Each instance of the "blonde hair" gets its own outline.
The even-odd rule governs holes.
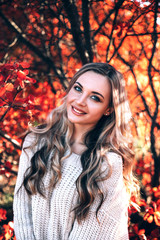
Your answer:
[[[125,90],[125,84],[121,73],[107,63],[90,63],[83,66],[74,76],[71,81],[67,90],[67,95],[70,90],[78,78],[84,73],[88,71],[92,71],[105,76],[111,86],[112,92],[110,102],[111,113],[107,116],[103,115],[102,117],[93,129],[86,134],[85,139],[85,144],[87,148],[81,155],[82,172],[76,181],[76,185],[79,196],[78,203],[74,210],[77,220],[81,221],[87,216],[89,209],[97,194],[99,195],[101,200],[96,212],[96,215],[104,200],[104,195],[99,186],[98,182],[110,177],[111,168],[107,175],[102,177],[101,168],[102,161],[107,160],[106,153],[110,151],[117,153],[123,158],[123,175],[126,188],[130,195],[137,190],[137,186],[136,181],[132,174],[132,170],[134,155],[133,151],[131,149],[132,144],[129,125],[131,114]],[[47,170],[49,160],[51,157],[51,176],[50,187],[54,187],[61,178],[61,165],[65,158],[64,154],[68,148],[71,151],[70,145],[73,132],[73,124],[67,119],[66,101],[66,97],[65,97],[62,105],[51,112],[48,117],[45,125],[36,128],[32,128],[32,130],[37,136],[36,140],[37,150],[31,160],[31,166],[24,179],[24,185],[28,194],[32,195],[38,192],[43,196],[45,195],[43,191],[43,184],[42,180]]]

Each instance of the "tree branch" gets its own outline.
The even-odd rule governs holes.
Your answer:
[[[160,32],[157,32],[157,33],[153,31],[153,32],[140,33],[136,34],[137,33],[131,34],[127,34],[126,38],[127,37],[134,36],[139,36],[152,35],[159,35],[160,33]]]
[[[157,34],[155,34],[151,37],[153,37],[153,45],[151,57],[149,58],[148,73],[150,83],[151,87],[156,103],[156,108],[154,114],[154,116],[157,116],[158,112],[159,101],[154,87],[153,84],[151,72],[152,70],[152,62],[156,49],[156,44],[158,39]],[[155,4],[155,8],[154,23],[154,31],[152,32],[156,33],[157,32],[156,28],[157,30],[157,22],[158,6],[158,2],[160,1],[156,0]]]
[[[102,27],[103,27],[110,17],[114,12],[115,11],[120,8],[124,1],[125,0],[119,0],[115,5],[115,7],[111,10],[110,11],[106,18],[103,20],[98,29],[94,32],[93,37],[94,38],[100,31]]]
[[[91,42],[90,33],[89,17],[89,15],[88,0],[82,0],[82,14],[83,12],[82,18],[84,30],[84,35],[86,44],[86,48],[88,52],[89,57],[89,61],[92,62],[93,60],[93,54]]]
[[[109,37],[110,41],[108,47],[107,46],[106,57],[106,62],[108,62],[108,58],[109,50],[111,44],[113,32],[114,30],[114,26],[115,26],[118,13],[118,9],[119,11],[118,7],[115,12],[115,15],[114,20],[112,25],[112,29],[111,33]]]
[[[17,141],[13,139],[8,135],[4,133],[0,130],[0,136],[4,138],[8,141],[13,144],[13,145],[16,149],[20,149],[21,151],[21,146]]]
[[[19,40],[20,41],[23,43],[32,51],[38,56],[52,68],[55,74],[59,79],[63,78],[57,71],[57,70],[52,59],[42,53],[39,49],[40,48],[38,48],[28,40],[26,34],[24,33],[23,32],[17,24],[11,20],[7,19],[4,14],[0,11],[0,17],[6,22],[7,26],[13,30],[13,31],[17,33]]]
[[[126,60],[121,57],[119,53],[117,53],[118,56],[123,62],[124,63],[129,67],[131,72],[132,72],[133,77],[134,77],[137,88],[138,91],[140,95],[146,110],[150,118],[152,118],[152,115],[151,114],[148,106],[142,93],[142,90],[139,88],[137,79],[132,67]]]
[[[68,0],[62,0],[64,7],[65,10],[68,16],[68,18],[71,24],[71,31],[76,48],[82,62],[84,64],[88,62],[88,59],[86,55],[86,50],[83,44],[82,34],[80,28],[79,17],[77,9],[74,3]]]
[[[152,120],[150,135],[151,141],[151,150],[153,155],[154,161],[154,175],[152,181],[152,186],[154,187],[159,185],[159,175],[160,171],[159,158],[156,151],[155,143],[155,139],[154,130],[156,126],[156,121],[158,113],[159,102],[155,89],[153,85],[153,81],[151,72],[152,70],[152,62],[154,55],[156,51],[156,45],[158,38],[156,34],[152,36],[153,41],[153,45],[151,57],[150,56],[149,61],[148,70],[149,80],[154,97],[155,98],[156,106]],[[158,9],[158,5],[159,1],[157,0],[155,2],[154,23],[153,30],[155,32],[157,32],[157,21]]]

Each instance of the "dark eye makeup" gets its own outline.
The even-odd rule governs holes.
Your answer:
[[[81,92],[82,90],[80,86],[79,85],[75,85],[74,88],[76,91]]]
[[[97,102],[101,102],[101,99],[96,95],[91,95],[90,98],[95,101]],[[73,87],[75,91],[80,92],[82,92],[82,87],[76,84],[77,85],[73,85],[75,86]]]
[[[100,98],[98,96],[94,95],[90,97],[92,98],[90,99],[92,99],[97,102],[101,102]]]

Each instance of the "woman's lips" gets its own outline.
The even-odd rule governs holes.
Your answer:
[[[72,106],[71,108],[73,113],[76,115],[78,115],[78,116],[86,114],[85,112],[80,109],[77,108]]]

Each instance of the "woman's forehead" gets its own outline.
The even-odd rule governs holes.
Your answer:
[[[111,88],[110,83],[106,76],[100,74],[92,71],[87,71],[77,78],[76,82],[77,82],[81,84],[83,88],[90,89],[92,89],[92,91],[99,91],[97,90],[104,92],[110,90],[111,92]]]

